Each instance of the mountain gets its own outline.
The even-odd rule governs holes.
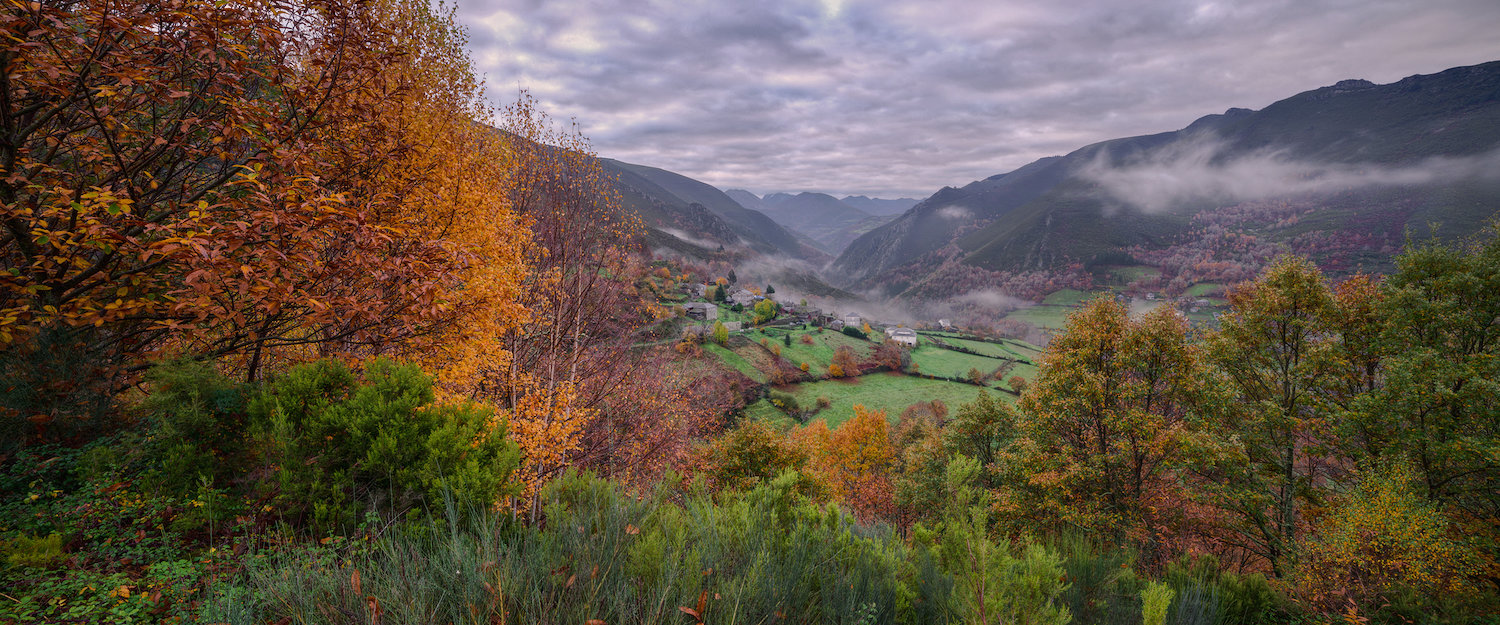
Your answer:
[[[918,199],[908,198],[890,199],[872,198],[860,195],[861,196],[846,196],[840,200],[846,204],[872,215],[900,215],[918,203]]]
[[[821,249],[834,254],[840,252],[855,238],[888,221],[891,216],[874,216],[826,194],[809,192],[795,194],[775,193],[759,197],[745,190],[733,189],[725,193],[741,204],[759,211],[789,229],[809,238]]]
[[[825,262],[829,255],[797,237],[766,215],[745,208],[714,187],[674,172],[600,157],[601,166],[612,179],[626,209],[636,212],[652,231],[648,235],[649,242],[655,247],[671,249],[686,256],[701,257],[722,245],[728,248],[741,243],[760,254],[818,262]]]
[[[1405,232],[1426,233],[1430,223],[1440,223],[1437,235],[1454,239],[1477,231],[1500,207],[1500,61],[1410,77],[1385,86],[1355,79],[1295,95],[1258,111],[1237,108],[1201,118],[1182,130],[1101,142],[957,188],[945,187],[893,221],[854,240],[831,265],[844,286],[883,286],[893,293],[918,287],[940,267],[947,271],[1054,271],[1066,266],[1141,263],[1190,247],[1202,262],[1243,262],[1204,237],[1242,234],[1267,254],[1279,250],[1306,254],[1332,269],[1380,268],[1402,244]]]

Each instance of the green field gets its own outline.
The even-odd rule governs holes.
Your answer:
[[[1052,293],[1046,296],[1043,301],[1043,305],[1052,306],[1066,306],[1075,307],[1080,305],[1084,302],[1097,296],[1100,292],[1088,292],[1071,289],[1064,289]]]
[[[1078,308],[1074,306],[1050,305],[1043,304],[1020,309],[1012,312],[1005,318],[1024,322],[1043,328],[1054,330],[1064,329],[1067,316]]]
[[[1215,283],[1200,283],[1193,285],[1186,290],[1185,294],[1192,297],[1206,297],[1209,292],[1220,291],[1224,290],[1224,285]]]
[[[755,381],[759,383],[765,383],[769,378],[743,357],[730,350],[710,341],[703,345],[705,352],[712,354],[726,364]]]
[[[1110,273],[1115,280],[1122,286],[1143,278],[1155,278],[1161,276],[1161,271],[1155,267],[1141,266],[1134,266],[1130,267],[1119,267],[1111,269]]]
[[[796,398],[799,404],[805,407],[815,406],[818,397],[827,397],[831,404],[829,408],[818,413],[815,418],[824,419],[832,428],[853,416],[853,405],[860,404],[872,409],[885,411],[888,419],[894,424],[906,407],[918,402],[941,400],[948,406],[951,414],[959,405],[973,401],[981,389],[973,385],[912,377],[894,373],[879,373],[851,379],[829,380],[800,384],[784,389]],[[991,391],[993,397],[1011,397],[1007,394]]]
[[[1001,359],[963,353],[929,345],[920,345],[911,352],[913,363],[919,367],[920,372],[938,376],[966,378],[970,369],[976,369],[987,375],[1005,362]]]
[[[955,346],[967,349],[996,358],[1003,358],[1032,360],[1041,351],[1033,346],[1017,341],[1006,341],[1002,344],[958,338],[943,338],[945,342]]]
[[[792,337],[791,346],[786,345],[783,341],[786,331],[778,327],[764,331],[760,330],[747,333],[746,337],[757,344],[764,337],[768,342],[767,349],[780,347],[782,356],[796,366],[805,362],[809,364],[810,372],[816,375],[823,375],[831,363],[834,352],[840,346],[849,346],[858,358],[864,358],[875,347],[870,342],[858,339],[830,330],[826,330],[820,333],[815,330],[803,331],[799,329],[791,331]],[[812,337],[813,345],[803,344],[800,338],[805,335]]]

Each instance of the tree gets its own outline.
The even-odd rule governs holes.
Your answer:
[[[783,434],[763,420],[744,420],[710,445],[702,464],[715,485],[720,488],[747,490],[769,482],[786,471],[802,469],[808,460],[804,451],[792,445]]]
[[[775,293],[775,290],[773,286],[769,284],[765,288],[764,293],[768,296]]]
[[[832,364],[838,366],[842,372],[842,375],[851,376],[858,376],[861,372],[852,349],[847,346],[839,346],[835,350],[832,360]]]
[[[754,308],[754,324],[762,324],[770,321],[776,317],[779,307],[775,302],[769,299],[763,299],[755,303]]]
[[[798,430],[798,439],[809,458],[808,471],[823,487],[828,496],[849,506],[861,518],[887,517],[893,512],[894,494],[890,473],[896,455],[889,434],[889,428],[884,411],[868,411],[863,405],[855,404],[853,417],[830,431],[822,420]]]
[[[950,453],[962,455],[976,460],[980,466],[979,483],[987,492],[997,486],[995,476],[998,469],[996,462],[1001,452],[1014,438],[1016,416],[1008,404],[994,401],[986,391],[980,391],[974,401],[960,405],[953,420],[944,431],[944,445]]]
[[[404,162],[419,133],[388,125],[381,109],[390,98],[443,100],[460,109],[468,100],[450,84],[388,81],[431,50],[432,41],[405,38],[415,22],[432,18],[426,5],[385,4],[381,10],[343,0],[229,5],[192,0],[166,5],[130,0],[108,4],[17,4],[2,15],[11,36],[0,47],[5,73],[0,100],[0,224],[0,253],[9,272],[0,277],[0,368],[26,392],[7,393],[6,407],[57,428],[84,396],[106,397],[131,384],[152,359],[174,353],[216,358],[252,379],[275,351],[290,360],[336,352],[380,353],[462,320],[462,275],[475,259],[470,249],[388,216],[404,206],[408,190],[385,185],[381,173],[341,166],[353,162]],[[441,194],[423,178],[416,190]]]
[[[530,96],[524,95],[504,112],[506,148],[515,162],[503,193],[529,226],[529,243],[519,250],[527,272],[515,291],[526,316],[498,338],[509,358],[488,370],[476,394],[511,412],[514,437],[524,452],[523,474],[529,498],[548,479],[579,460],[590,431],[609,427],[601,417],[610,397],[622,389],[648,361],[647,351],[634,349],[633,331],[649,318],[647,305],[632,285],[649,270],[632,253],[640,248],[641,226],[637,218],[624,212],[603,170],[577,127],[557,129]]]
[[[1435,243],[1416,245],[1397,259],[1397,270],[1386,283],[1376,316],[1385,319],[1378,345],[1366,348],[1364,362],[1382,358],[1375,373],[1383,384],[1368,390],[1356,403],[1347,433],[1353,445],[1369,457],[1410,462],[1424,497],[1457,506],[1467,521],[1486,523],[1500,515],[1500,461],[1494,452],[1496,440],[1500,440],[1500,307],[1500,236],[1492,229],[1486,241],[1463,247],[1450,247]]]
[[[1305,259],[1284,256],[1275,262],[1256,280],[1234,288],[1229,295],[1230,310],[1221,316],[1221,330],[1207,339],[1216,368],[1225,374],[1238,401],[1218,426],[1218,436],[1229,456],[1241,461],[1224,465],[1223,472],[1210,475],[1207,484],[1223,484],[1227,488],[1212,490],[1219,504],[1239,519],[1232,542],[1265,559],[1278,577],[1287,573],[1304,504],[1316,500],[1320,482],[1328,473],[1327,447],[1332,438],[1327,409],[1340,392],[1340,374],[1345,371],[1336,332],[1334,299],[1320,271]]]
[[[727,346],[728,336],[728,332],[726,326],[721,322],[716,321],[712,329],[714,342],[722,346]]]
[[[1160,307],[1133,321],[1124,305],[1108,297],[1095,299],[1070,316],[1064,332],[1050,344],[1030,391],[1022,397],[1016,425],[1018,438],[1007,454],[1007,464],[1021,473],[1007,488],[1008,496],[1021,498],[1011,505],[1033,507],[1116,540],[1133,538],[1153,556],[1155,530],[1164,520],[1159,504],[1180,480],[1179,468],[1186,456],[1188,431],[1195,429],[1208,375],[1202,353],[1188,342],[1186,320],[1172,308]]]
[[[1434,614],[1454,601],[1472,598],[1481,591],[1475,583],[1483,560],[1473,544],[1457,535],[1442,506],[1421,494],[1420,475],[1403,463],[1374,467],[1362,473],[1352,489],[1338,499],[1318,525],[1316,537],[1308,542],[1297,563],[1291,579],[1299,597],[1326,614],[1337,614],[1352,605],[1367,613],[1377,613],[1393,608],[1410,612],[1399,619],[1388,613],[1383,621],[1405,620]]]
[[[722,302],[727,300],[727,293],[724,284],[718,284],[713,291],[713,300],[717,302]]]
[[[981,500],[980,491],[972,486],[980,468],[975,460],[959,456],[947,466],[947,491],[951,494],[939,535],[941,562],[955,577],[954,597],[971,623],[1012,623],[1034,625],[1065,625],[1073,618],[1067,606],[1062,604],[1061,595],[1068,586],[1060,555],[1036,544],[1023,548],[1018,556],[1012,552],[1010,543],[1002,538],[998,543],[988,537],[989,515]]]

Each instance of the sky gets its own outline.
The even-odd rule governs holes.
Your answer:
[[[470,34],[470,51],[496,106],[513,101],[524,88],[556,119],[575,119],[601,156],[668,169],[723,188],[922,198],[945,186],[958,186],[1095,142],[1180,129],[1199,117],[1234,107],[1257,109],[1296,93],[1356,77],[1378,83],[1500,59],[1500,3],[1495,0],[1246,0],[1214,2],[1165,0],[920,0],[911,2],[838,0],[633,1],[585,0],[459,0],[458,15]]]

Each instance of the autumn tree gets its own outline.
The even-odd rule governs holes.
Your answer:
[[[996,464],[1003,449],[1014,439],[1016,414],[1008,404],[994,401],[986,391],[980,391],[974,401],[959,406],[952,421],[943,431],[945,447],[949,453],[964,455],[980,463],[979,485],[989,491],[997,486],[995,475],[998,468]]]
[[[709,444],[700,465],[716,486],[723,488],[746,490],[770,481],[786,471],[802,469],[807,460],[805,451],[793,445],[786,436],[762,420],[745,420]]]
[[[893,488],[890,473],[895,454],[885,413],[866,409],[863,405],[855,404],[853,417],[831,430],[821,419],[794,432],[794,439],[809,457],[808,470],[831,499],[843,502],[863,518],[888,517],[893,510]]]
[[[1260,277],[1233,289],[1229,295],[1229,311],[1221,316],[1221,330],[1208,339],[1215,366],[1226,376],[1238,400],[1217,429],[1227,455],[1240,460],[1212,470],[1206,485],[1210,495],[1238,520],[1227,540],[1265,559],[1277,576],[1287,573],[1304,505],[1318,499],[1319,482],[1327,475],[1332,429],[1329,422],[1330,404],[1340,391],[1340,377],[1346,370],[1335,328],[1335,300],[1320,271],[1306,259],[1285,256],[1267,268]]]
[[[841,372],[841,376],[857,376],[861,374],[857,360],[851,348],[847,346],[839,346],[835,351],[831,362],[833,366],[837,366]]]
[[[1483,559],[1474,544],[1458,533],[1441,505],[1422,495],[1420,477],[1405,462],[1367,468],[1349,491],[1336,499],[1328,512],[1316,526],[1316,536],[1307,542],[1292,573],[1293,588],[1300,599],[1324,614],[1344,613],[1351,605],[1370,615],[1383,613],[1381,621],[1394,622],[1430,616],[1455,603],[1473,599],[1485,592],[1478,580]]]
[[[509,203],[529,225],[529,240],[520,252],[526,271],[516,292],[527,315],[500,336],[500,345],[510,357],[490,370],[475,393],[510,410],[513,435],[526,456],[522,471],[531,494],[546,480],[576,461],[586,431],[595,426],[606,399],[622,388],[644,361],[645,354],[632,348],[634,331],[646,320],[646,304],[631,287],[647,270],[632,253],[640,249],[640,222],[623,211],[609,180],[576,127],[559,129],[525,94],[503,113],[505,146],[514,163],[504,191]]]
[[[1369,457],[1408,462],[1415,470],[1418,489],[1426,498],[1459,507],[1468,520],[1495,519],[1500,511],[1500,456],[1496,456],[1496,442],[1500,437],[1500,319],[1500,238],[1491,230],[1486,241],[1461,248],[1432,243],[1416,245],[1398,258],[1396,272],[1387,280],[1377,314],[1385,319],[1379,345],[1368,349],[1384,359],[1380,365],[1381,385],[1360,398],[1348,426],[1351,443]]]
[[[8,271],[0,276],[0,367],[9,381],[4,393],[7,412],[56,429],[58,417],[78,413],[80,399],[105,397],[130,384],[151,359],[175,353],[217,358],[253,379],[269,351],[287,351],[293,359],[339,352],[379,353],[459,320],[458,285],[474,257],[464,248],[381,217],[402,206],[401,196],[364,171],[338,169],[342,154],[362,150],[367,161],[400,160],[410,141],[366,142],[388,132],[379,113],[390,87],[380,79],[422,46],[403,39],[403,19],[425,10],[331,0],[228,4],[187,0],[166,5],[129,0],[111,3],[15,3],[0,13],[10,37],[0,44],[0,137],[0,223],[0,254]],[[402,86],[435,94],[443,85]]]
[[[1031,389],[1021,398],[1016,440],[1004,460],[1017,475],[1006,492],[1015,497],[1060,520],[1105,534],[1115,541],[1131,537],[1150,552],[1154,549],[1155,528],[1163,522],[1158,505],[1180,480],[1179,469],[1187,454],[1189,430],[1198,429],[1207,371],[1204,356],[1187,340],[1188,322],[1174,310],[1161,306],[1137,319],[1130,319],[1124,305],[1111,298],[1097,298],[1069,317],[1065,331],[1050,344]]]

